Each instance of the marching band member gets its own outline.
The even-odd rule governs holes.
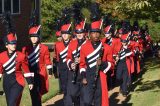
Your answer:
[[[118,79],[120,83],[121,81],[120,90],[120,94],[121,92],[123,96],[127,96],[128,92],[128,86],[130,85],[131,81],[131,65],[130,56],[134,55],[133,54],[133,52],[128,48],[128,44],[129,40],[128,38],[130,33],[129,30],[128,26],[126,25],[124,25],[122,29],[123,35],[121,37],[121,46],[118,48],[117,48],[119,51],[116,58],[117,64],[117,68],[116,75],[117,81]]]
[[[80,52],[80,73],[82,77],[82,85],[83,83],[82,90],[82,94],[83,102],[84,102],[82,106],[90,106],[94,104],[96,106],[108,106],[109,104],[108,97],[108,93],[106,77],[107,77],[106,74],[110,69],[113,65],[113,60],[111,47],[107,45],[102,43],[100,39],[101,29],[103,20],[101,18],[98,11],[98,4],[93,4],[91,10],[91,16],[92,20],[90,32],[90,40],[89,40],[83,45],[82,46]]]
[[[50,54],[47,46],[40,43],[40,37],[39,33],[41,25],[39,25],[36,19],[32,19],[35,20],[30,22],[29,36],[31,43],[31,44],[27,46],[22,49],[23,53],[27,55],[25,56],[28,56],[29,63],[29,67],[30,69],[34,74],[35,75],[34,80],[34,86],[33,90],[30,91],[31,98],[32,102],[32,106],[41,106],[42,104],[41,100],[42,96],[43,95],[47,93],[49,89],[49,88],[48,73],[49,73],[49,76],[53,75],[52,74],[52,63],[50,59]],[[47,68],[49,72],[47,72],[46,68]],[[31,18],[35,18],[34,16]],[[36,15],[35,13],[34,15]]]
[[[68,75],[69,69],[67,65],[66,58],[67,56],[68,46],[70,42],[71,32],[71,27],[70,16],[68,12],[68,10],[66,7],[63,12],[63,18],[61,28],[60,32],[61,30],[62,41],[60,41],[56,42],[55,47],[56,58],[58,63],[57,65],[59,75],[60,85],[62,92],[64,95],[63,99],[64,103],[64,105],[68,105],[67,104],[69,97],[67,97],[67,87]]]
[[[102,40],[102,42],[110,46],[112,50],[113,56],[114,58],[116,53],[117,54],[118,53],[117,49],[121,44],[119,43],[121,43],[119,38],[113,38],[114,32],[114,25],[111,19],[107,19],[109,18],[107,16],[104,21],[104,32],[105,36]],[[115,72],[115,67],[112,67],[114,68],[110,70],[107,74],[108,88],[111,89],[112,89],[113,85],[115,81],[115,77],[114,72],[115,74],[114,70]]]
[[[85,30],[86,18],[85,20],[81,14],[80,10],[80,6],[79,8],[75,3],[74,12],[74,20],[75,20],[74,24],[75,28],[74,32],[75,32],[76,39],[71,40],[71,41],[68,48],[67,59],[67,65],[70,70],[69,69],[68,76],[67,93],[67,95],[71,98],[68,101],[67,106],[72,106],[73,102],[75,106],[79,106],[80,104],[79,98],[81,98],[80,95],[80,80],[81,82],[80,78],[79,67],[80,51],[83,44],[84,45],[86,42],[85,36],[86,28]]]
[[[2,76],[3,73],[3,88],[5,93],[7,104],[7,106],[19,106],[21,98],[21,97],[25,83],[24,77],[25,77],[29,85],[29,89],[32,90],[33,88],[33,81],[34,73],[31,73],[28,66],[28,62],[26,56],[22,53],[16,50],[17,43],[16,34],[12,29],[11,24],[11,18],[8,13],[6,15],[5,13],[5,18],[3,22],[6,22],[7,34],[5,40],[6,40],[5,42],[7,50],[1,53],[0,56],[0,80]],[[23,75],[22,69],[23,68],[24,73]]]

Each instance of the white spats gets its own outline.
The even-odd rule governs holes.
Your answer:
[[[51,69],[52,67],[52,65],[47,65],[47,69]]]
[[[80,71],[80,73],[85,72],[87,70],[85,68],[81,68]]]

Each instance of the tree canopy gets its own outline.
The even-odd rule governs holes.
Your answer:
[[[158,34],[160,22],[160,0],[42,0],[41,10],[41,14],[42,16],[41,21],[43,28],[43,38],[47,40],[48,42],[48,39],[54,39],[54,25],[56,21],[56,20],[61,14],[62,9],[66,7],[71,7],[73,3],[78,2],[80,6],[81,5],[83,13],[88,20],[89,18],[90,14],[88,10],[89,6],[90,6],[91,2],[98,2],[102,11],[102,14],[111,14],[114,18],[123,19],[138,20],[140,20],[140,24],[147,23],[148,23],[150,28],[151,28],[151,34],[153,37],[154,38],[160,38]]]

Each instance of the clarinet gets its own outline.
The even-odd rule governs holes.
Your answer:
[[[75,67],[75,69],[73,69],[72,79],[72,83],[75,84],[76,83],[77,73],[77,68],[78,62],[76,61],[74,61]],[[75,58],[77,58],[76,56]]]
[[[79,63],[75,60],[78,58],[78,54],[77,56],[78,52],[78,47],[77,47],[75,55],[74,63],[75,65],[75,69],[73,69],[72,79],[72,83],[75,84],[76,83],[77,75],[77,71],[78,67],[77,69]]]
[[[117,62],[116,57],[118,56],[119,58],[122,51],[123,46],[121,46],[120,50],[117,55],[117,56],[114,57],[116,67],[117,65],[117,64],[119,60]]]
[[[97,82],[99,77],[100,65],[97,64],[96,66],[96,70],[94,78],[93,89],[93,94],[95,94],[97,86]],[[102,46],[99,54],[99,58],[102,60],[103,55],[104,51],[103,46]],[[94,95],[92,98],[92,102],[94,102]]]

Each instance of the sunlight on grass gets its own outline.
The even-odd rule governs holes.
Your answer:
[[[130,98],[129,103],[133,103],[133,106],[160,106],[160,69],[159,60],[157,59],[149,59],[148,62],[146,62],[145,68],[147,69],[145,73],[142,77],[140,81],[137,84],[135,90],[134,88],[134,92],[131,92],[131,100]]]

